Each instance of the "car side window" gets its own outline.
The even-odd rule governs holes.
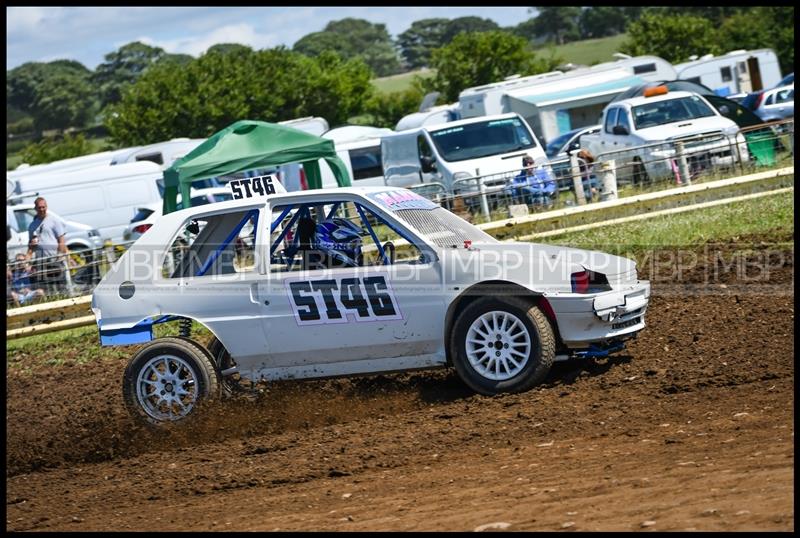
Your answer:
[[[776,94],[770,94],[766,99],[764,104],[767,105],[772,105],[774,102],[774,95]]]
[[[423,135],[419,135],[417,139],[418,151],[420,158],[425,157],[433,157],[433,152],[430,145],[426,139]]]
[[[789,101],[793,101],[793,89],[787,89],[779,91],[775,95],[775,103],[783,103]]]
[[[162,277],[167,278],[187,278],[251,272],[255,270],[255,259],[254,255],[255,235],[258,213],[257,209],[245,209],[214,215],[193,217],[186,220],[181,226],[177,235],[169,247],[162,268]]]
[[[29,226],[35,217],[35,210],[31,209],[27,210],[14,211],[18,227],[17,228],[20,233],[24,233],[27,232]]]
[[[271,273],[321,269],[344,269],[357,267],[419,262],[423,256],[418,247],[405,241],[395,229],[366,206],[350,201],[332,201],[320,204],[300,203],[272,207],[270,222],[270,234],[269,267]]]
[[[604,130],[608,133],[613,133],[613,126],[616,125],[618,110],[619,112],[619,107],[614,107],[607,112]]]

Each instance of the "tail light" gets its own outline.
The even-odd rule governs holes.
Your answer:
[[[571,274],[571,280],[572,292],[581,294],[602,292],[611,290],[608,280],[604,274],[598,273],[591,271],[583,270],[585,271],[576,272]]]
[[[134,233],[142,234],[146,232],[149,228],[151,228],[152,224],[142,224],[133,228]]]
[[[759,108],[764,97],[765,92],[761,91],[757,96],[754,104],[751,110],[755,110]]]
[[[588,271],[579,271],[581,272],[572,273],[571,277],[572,293],[587,293],[589,288],[589,276]]]

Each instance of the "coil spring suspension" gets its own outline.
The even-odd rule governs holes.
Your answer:
[[[181,318],[179,321],[179,332],[180,336],[185,337],[190,337],[191,333],[192,320],[188,318]]]

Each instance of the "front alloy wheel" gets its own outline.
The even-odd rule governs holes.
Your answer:
[[[555,335],[550,323],[532,298],[505,295],[496,297],[482,297],[469,303],[455,321],[449,347],[452,359],[457,372],[462,381],[479,394],[492,395],[504,392],[523,392],[541,382],[550,370],[555,356]]]

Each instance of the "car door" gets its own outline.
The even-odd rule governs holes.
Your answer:
[[[785,88],[773,91],[766,101],[764,107],[766,111],[765,116],[771,119],[783,119],[793,115],[793,88]]]
[[[298,214],[306,207],[300,201],[276,206],[272,209],[270,260],[268,277],[259,285],[258,296],[263,306],[263,320],[270,368],[323,368],[331,375],[368,371],[371,367],[359,361],[440,353],[443,362],[442,348],[444,313],[444,301],[441,291],[441,272],[436,255],[413,245],[417,240],[406,231],[413,253],[406,259],[387,265],[380,264],[380,250],[371,235],[364,238],[365,266],[313,268],[273,262],[296,255],[290,251],[299,233],[296,219],[305,218]],[[362,199],[364,219],[374,222],[379,213]],[[359,212],[349,200],[350,215],[354,222],[363,221]],[[326,215],[334,204],[322,206]]]

